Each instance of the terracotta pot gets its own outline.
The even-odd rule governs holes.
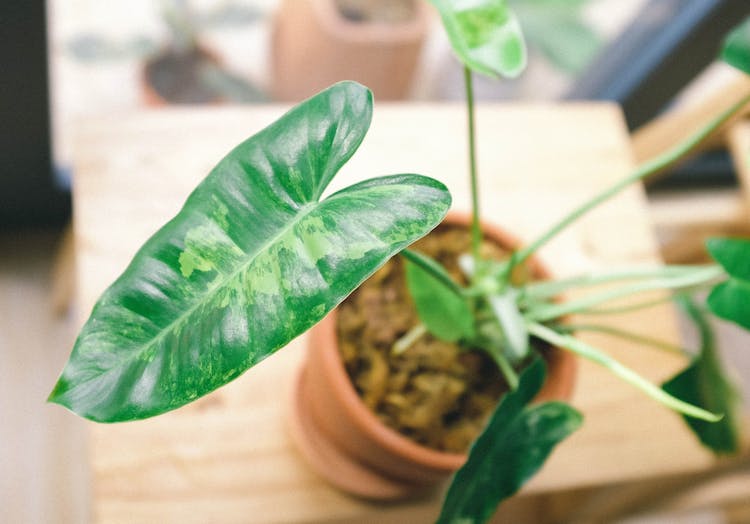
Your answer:
[[[390,24],[380,23],[352,22],[341,15],[333,0],[284,0],[277,11],[272,31],[272,70],[271,89],[276,100],[299,101],[338,81],[350,79],[368,86],[379,100],[403,99],[408,93],[428,27],[429,13],[423,2],[416,2],[415,17],[407,22]]]
[[[296,442],[312,466],[331,483],[343,490],[363,497],[384,499],[404,497],[444,479],[460,467],[466,460],[466,455],[442,452],[418,444],[382,423],[377,417],[360,399],[345,369],[339,352],[336,334],[336,312],[335,310],[310,331],[307,359],[300,373],[296,386],[292,416],[292,432]],[[577,366],[575,357],[568,352],[553,348],[548,355],[548,379],[535,400],[569,399],[572,394]],[[508,248],[517,248],[520,244],[517,239],[498,227],[483,223],[485,236]],[[550,271],[532,256],[530,263],[535,277],[539,279],[550,278]],[[446,223],[469,226],[470,216],[451,213],[446,219]]]

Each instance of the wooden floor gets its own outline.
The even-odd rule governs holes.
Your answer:
[[[0,233],[0,509],[0,521],[10,523],[84,523],[89,521],[85,424],[59,407],[46,404],[45,400],[68,354],[73,337],[72,312],[55,308],[54,264],[60,241],[60,231],[34,231],[19,233]],[[505,506],[503,522],[539,522],[540,515],[554,513],[561,522],[602,522],[602,515],[608,515],[606,522],[637,523],[704,523],[711,524],[750,522],[750,463],[744,462],[715,477],[663,479],[648,485],[622,485],[570,493],[515,499]],[[730,329],[721,329],[721,338],[730,349],[728,357],[745,384],[746,398],[750,381],[750,356],[748,338]],[[632,511],[641,507],[648,515],[633,517]]]

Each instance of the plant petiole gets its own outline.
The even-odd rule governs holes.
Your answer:
[[[454,281],[451,277],[439,263],[426,255],[407,249],[400,251],[401,256],[423,269],[439,282],[460,297],[466,297],[467,295],[464,288]]]
[[[529,309],[524,316],[530,320],[543,322],[570,314],[584,312],[601,304],[644,292],[674,289],[680,289],[713,283],[725,274],[719,266],[705,266],[679,276],[653,279],[611,289],[559,304],[545,304]]]
[[[474,115],[474,100],[472,72],[468,66],[464,66],[464,74],[467,106],[468,130],[469,163],[472,209],[471,238],[472,255],[475,261],[480,260],[480,247],[482,239],[482,235],[479,218],[480,214],[479,203],[479,197],[478,178],[476,158],[475,126]]]
[[[517,256],[512,262],[517,265],[523,262],[541,247],[572,223],[600,204],[619,193],[630,185],[647,177],[675,161],[689,152],[750,102],[750,94],[745,96],[720,114],[705,126],[681,142],[655,158],[638,167],[633,172],[599,193],[564,217],[545,232],[538,239],[519,251]]]
[[[510,389],[514,390],[518,387],[519,379],[517,374],[505,356],[497,349],[493,348],[492,350],[487,350],[487,351],[495,361],[507,382]]]
[[[563,279],[548,281],[532,282],[524,286],[523,296],[532,300],[539,300],[554,297],[572,288],[591,286],[612,282],[627,280],[637,280],[684,275],[706,266],[676,266],[669,266],[638,268],[625,269],[584,275]]]
[[[604,367],[623,380],[639,389],[647,395],[669,408],[688,416],[712,422],[720,421],[723,415],[718,415],[675,398],[637,373],[598,349],[569,335],[561,334],[541,324],[534,322],[528,322],[527,326],[530,333],[551,344],[571,351],[586,359]]]
[[[391,352],[394,355],[401,355],[407,350],[418,340],[428,332],[426,327],[423,323],[419,323],[413,327],[393,344]]]
[[[658,349],[674,354],[685,356],[689,356],[689,352],[677,345],[665,341],[642,335],[637,334],[610,326],[599,324],[563,324],[554,327],[555,331],[564,334],[570,334],[580,331],[598,332]]]

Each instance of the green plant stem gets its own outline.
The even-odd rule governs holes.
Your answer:
[[[472,73],[468,66],[464,66],[464,72],[468,120],[469,164],[471,189],[472,211],[471,237],[472,255],[476,264],[480,259],[480,247],[482,238],[482,234],[479,219],[480,213],[479,200],[478,177],[476,161],[475,127],[474,114],[474,105],[473,82]]]
[[[516,265],[522,263],[541,247],[572,223],[592,209],[620,192],[632,184],[645,178],[673,162],[689,152],[746,105],[750,100],[750,95],[747,95],[715,118],[700,130],[662,154],[640,166],[633,172],[595,196],[567,215],[544,233],[535,241],[518,252],[518,256],[510,263]]]
[[[658,349],[674,354],[684,356],[689,354],[682,347],[657,339],[650,337],[633,333],[611,326],[596,324],[564,324],[555,328],[555,330],[561,333],[570,334],[574,332],[581,331],[598,332]]]
[[[659,267],[635,268],[583,275],[559,280],[535,282],[525,285],[523,292],[524,297],[534,300],[554,297],[572,288],[598,285],[615,281],[647,279],[683,275],[705,266],[663,266]]]
[[[697,288],[686,287],[669,295],[661,297],[651,300],[647,300],[621,306],[616,306],[586,309],[582,314],[589,315],[612,315],[623,314],[652,307],[669,302],[672,302],[680,296],[687,294],[693,291],[697,291]]]
[[[399,254],[409,261],[420,267],[427,272],[447,288],[453,292],[459,297],[463,297],[467,296],[464,289],[460,286],[447,274],[436,269],[439,264],[433,260],[430,264],[430,258],[420,253],[417,253],[408,249],[404,249]]]
[[[604,303],[640,293],[650,291],[677,289],[711,283],[724,274],[723,270],[718,266],[708,266],[696,270],[687,274],[669,278],[654,279],[612,289],[560,304],[545,304],[528,310],[525,316],[530,320],[543,322],[570,314],[582,312]]]
[[[421,323],[419,323],[413,327],[393,344],[391,351],[393,355],[399,355],[405,352],[410,347],[420,338],[427,333],[427,329],[425,325]]]
[[[505,357],[500,350],[486,350],[495,361],[508,384],[510,389],[513,390],[517,389],[519,382],[519,377],[509,362]]]
[[[623,380],[639,389],[647,395],[671,409],[689,416],[711,422],[715,422],[721,419],[722,415],[717,415],[675,398],[637,373],[598,349],[568,335],[562,335],[551,329],[535,322],[528,322],[528,328],[530,333],[551,344],[571,351],[586,359],[604,367]]]

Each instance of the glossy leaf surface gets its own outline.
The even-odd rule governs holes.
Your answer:
[[[724,42],[721,53],[722,59],[734,67],[750,75],[750,18],[748,18],[728,35]]]
[[[101,297],[78,337],[70,359],[49,399],[91,420],[113,422],[144,418],[177,408],[227,383],[311,327],[394,254],[431,230],[445,215],[451,199],[443,184],[419,175],[396,175],[358,183],[319,201],[329,181],[358,148],[369,126],[372,109],[371,92],[359,84],[347,82],[335,85],[304,102],[230,152],[191,194],[179,213],[144,244],[125,271]]]
[[[405,267],[407,286],[414,303],[420,320],[431,334],[440,339],[449,342],[469,339],[474,336],[474,317],[472,309],[466,298],[462,297],[444,283],[445,279],[451,279],[447,272],[437,263],[428,259],[422,262],[432,263],[432,272],[443,274],[443,281],[439,280],[431,273],[414,263],[407,260]],[[412,252],[416,257],[420,254]]]
[[[521,28],[514,14],[507,6],[505,0],[430,0],[439,12],[444,26],[454,51],[463,64],[476,72],[495,77],[499,76],[513,78],[518,76],[526,66],[526,49]]]
[[[744,239],[728,238],[714,238],[705,243],[710,254],[724,269],[729,274],[729,279],[716,285],[709,295],[707,302],[709,307],[713,313],[722,318],[735,322],[746,329],[750,329],[750,286],[750,241]]]
[[[689,417],[682,416],[686,423],[704,445],[716,453],[732,453],[738,451],[739,440],[736,410],[739,398],[736,390],[724,373],[717,350],[713,331],[708,320],[700,309],[688,299],[683,297],[678,301],[699,330],[701,344],[700,352],[687,368],[665,383],[663,389],[674,396],[710,411],[724,414],[722,419],[713,423]]]
[[[506,394],[497,407],[484,431],[471,448],[467,462],[455,475],[446,496],[438,523],[481,523],[490,518],[500,502],[517,492],[523,484],[533,476],[543,464],[554,447],[577,429],[582,424],[582,415],[572,407],[562,402],[550,402],[528,405],[542,387],[545,377],[545,367],[542,359],[536,359],[521,375],[518,389]]]

